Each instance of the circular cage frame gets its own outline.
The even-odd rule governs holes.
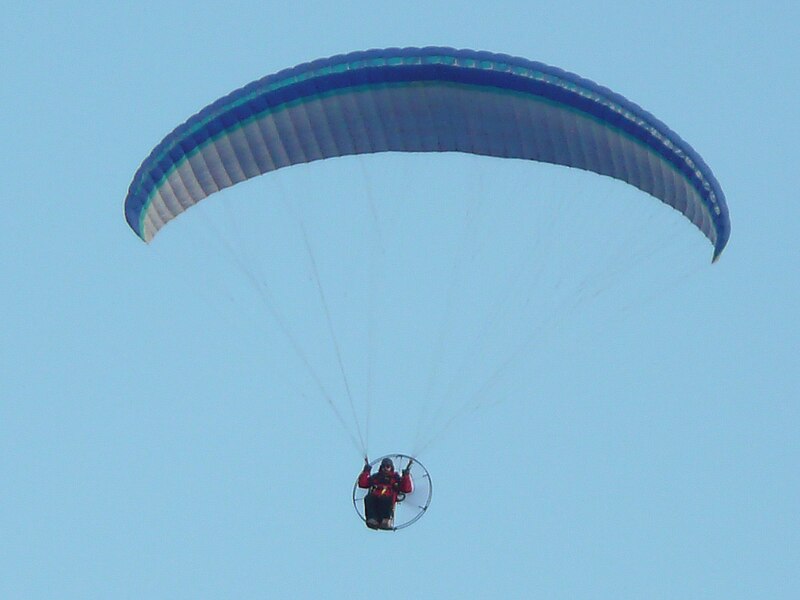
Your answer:
[[[391,527],[383,530],[390,531],[395,531],[406,528],[416,522],[427,512],[432,498],[433,488],[429,472],[426,467],[415,458],[401,453],[395,453],[382,456],[369,462],[371,469],[387,458],[392,460],[396,470],[401,471],[411,463],[411,473],[414,484],[414,491],[409,494],[400,494],[396,504]],[[354,507],[361,520],[366,523],[364,504],[363,500],[368,493],[368,489],[359,488],[357,480],[353,486],[352,498]]]

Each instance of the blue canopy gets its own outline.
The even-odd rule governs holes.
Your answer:
[[[207,196],[239,182],[290,165],[339,156],[383,152],[460,152],[504,158],[527,159],[574,167],[619,179],[648,193],[684,214],[713,243],[715,261],[726,245],[730,231],[729,214],[721,187],[701,157],[683,140],[655,117],[621,96],[576,75],[536,62],[494,53],[431,47],[362,51],[315,61],[262,78],[214,102],[171,132],[144,161],[132,181],[125,203],[126,220],[140,238],[149,242],[166,223]]]

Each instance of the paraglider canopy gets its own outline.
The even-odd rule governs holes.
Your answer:
[[[266,76],[214,102],[166,136],[142,164],[131,183],[124,207],[128,224],[141,239],[149,242],[167,222],[213,193],[259,175],[285,167],[338,156],[387,152],[462,152],[492,157],[525,159],[579,168],[618,179],[646,192],[679,211],[713,243],[716,261],[729,239],[730,225],[724,195],[712,172],[697,152],[665,124],[626,98],[577,75],[527,59],[486,52],[432,47],[360,51],[324,59]]]
[[[388,460],[398,470],[404,470],[410,466],[410,473],[413,479],[414,486],[412,493],[399,495],[395,507],[392,531],[405,528],[419,520],[426,513],[432,498],[432,482],[428,470],[416,459],[404,454],[390,454],[374,460],[369,463],[373,469]],[[369,492],[368,489],[359,488],[357,481],[353,488],[352,498],[355,509],[362,521],[366,522],[364,499]]]

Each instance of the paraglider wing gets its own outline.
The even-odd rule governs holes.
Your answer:
[[[410,152],[461,152],[498,157],[527,159],[579,168],[622,180],[648,193],[681,212],[713,243],[715,260],[727,244],[730,228],[728,212],[720,186],[700,156],[669,128],[647,112],[621,96],[580,77],[543,64],[499,54],[444,48],[407,48],[357,52],[308,63],[258,80],[214,102],[169,134],[144,161],[133,179],[125,203],[126,220],[139,237],[149,242],[166,223],[210,194],[250,178],[290,165],[339,156],[391,151]]]

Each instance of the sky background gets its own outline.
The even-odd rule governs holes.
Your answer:
[[[800,338],[796,185],[799,5],[793,2],[510,2],[476,5],[441,2],[295,2],[36,3],[6,7],[0,26],[2,169],[0,264],[0,596],[4,598],[342,598],[387,592],[414,598],[800,598],[799,342]],[[251,80],[308,60],[363,48],[427,45],[493,50],[537,60],[580,74],[628,97],[670,125],[704,157],[725,190],[732,219],[731,241],[718,263],[710,266],[711,246],[686,220],[648,196],[601,177],[557,167],[465,157],[363,157],[296,167],[230,189],[172,222],[150,246],[142,243],[125,224],[121,205],[136,168],[163,136],[206,104]],[[418,451],[434,482],[433,503],[421,521],[398,533],[372,533],[359,522],[349,495],[362,461],[359,431],[373,459],[385,453]],[[315,260],[335,331],[329,333],[311,268]],[[332,340],[339,344],[358,420],[353,420]],[[269,299],[253,284],[267,281]]]

